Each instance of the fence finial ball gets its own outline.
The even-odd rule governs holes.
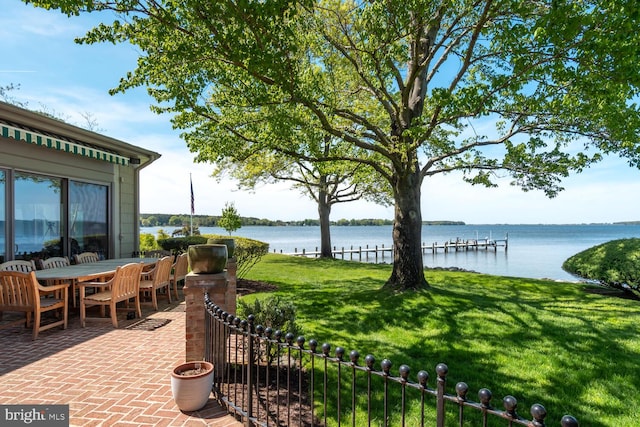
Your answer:
[[[466,397],[469,389],[468,385],[464,382],[458,382],[455,387],[457,396],[459,400],[466,400]]]
[[[478,397],[483,407],[488,408],[490,408],[490,402],[492,398],[492,393],[489,389],[485,388],[481,388],[478,393]]]
[[[531,408],[530,412],[535,421],[541,423],[541,425],[544,425],[544,419],[547,415],[547,412],[545,408],[540,404],[535,404],[531,406]]]
[[[516,409],[517,405],[517,400],[512,396],[508,395],[503,398],[503,402],[506,410],[508,411],[512,411]]]
[[[410,367],[407,365],[404,364],[399,367],[399,372],[400,376],[403,380],[407,380],[408,377],[410,372]]]
[[[421,386],[426,387],[429,377],[428,371],[420,370],[417,375],[418,382]]]
[[[565,415],[561,420],[561,426],[564,427],[579,427],[579,423],[578,422],[574,417],[569,415]]]

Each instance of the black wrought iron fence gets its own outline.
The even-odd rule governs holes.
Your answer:
[[[420,370],[415,375],[407,365],[400,365],[395,371],[391,361],[385,359],[378,363],[371,354],[362,359],[357,351],[346,352],[342,347],[331,348],[329,344],[322,344],[253,324],[253,318],[241,319],[226,312],[205,296],[206,316],[206,359],[215,365],[214,391],[219,399],[227,405],[230,413],[234,414],[248,426],[365,426],[369,427],[406,426],[515,426],[544,427],[547,415],[545,408],[537,403],[530,407],[531,420],[520,415],[516,398],[512,396],[505,396],[500,403],[494,403],[491,391],[485,388],[478,390],[478,401],[472,400],[467,383],[459,382],[455,385],[455,395],[447,392],[448,367],[442,363],[435,366],[435,378],[431,379],[428,371]],[[566,415],[550,424],[565,427],[578,427],[578,422],[573,416]]]

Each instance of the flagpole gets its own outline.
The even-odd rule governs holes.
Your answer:
[[[193,224],[194,204],[194,197],[192,179],[191,172],[190,174],[190,181],[191,201],[191,208],[190,213],[191,211],[190,220],[190,235],[193,236]]]

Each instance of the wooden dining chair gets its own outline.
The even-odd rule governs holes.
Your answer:
[[[50,286],[43,286],[39,284],[34,271],[27,273],[16,271],[0,271],[0,318],[4,312],[20,312],[25,314],[25,319],[8,323],[12,325],[24,321],[27,328],[33,324],[33,341],[38,337],[39,332],[59,326],[66,330],[68,322],[68,282]],[[60,310],[55,321],[42,325],[42,314],[54,310]]]
[[[25,261],[27,260],[14,260],[8,261],[0,264],[0,271],[16,271],[26,273],[36,270],[36,266],[33,260]]]
[[[13,261],[8,261],[0,264],[0,271],[15,271],[19,272],[28,273],[36,270],[36,266],[34,260],[11,260]],[[0,310],[0,318],[2,317],[2,313]]]
[[[142,316],[140,305],[140,283],[143,263],[130,263],[123,266],[118,266],[114,275],[111,279],[105,282],[79,282],[78,285],[80,293],[80,310],[81,326],[85,328],[86,318],[86,308],[94,306],[100,306],[102,315],[104,307],[109,307],[111,320],[114,327],[118,328],[117,309],[117,304],[121,302],[125,302],[128,310],[128,304],[133,298],[135,306],[135,310],[138,318]],[[94,288],[98,291],[90,295],[86,295],[86,287]]]
[[[74,255],[74,260],[75,264],[80,264],[93,262],[97,262],[99,261],[99,257],[97,253],[93,252],[85,252],[78,254]]]
[[[68,257],[64,256],[65,257],[51,257],[40,261],[40,266],[42,270],[46,269],[66,267],[71,265]],[[47,280],[46,283],[47,286],[54,285],[60,283],[70,282],[72,306],[75,308],[77,305],[76,300],[77,288],[77,284],[76,280],[69,280],[71,281],[63,280]]]
[[[185,253],[178,255],[175,262],[172,266],[172,273],[170,279],[171,285],[173,288],[176,300],[179,300],[178,287],[178,282],[184,281],[186,276],[188,272],[188,257],[187,253]]]
[[[171,291],[170,287],[171,283],[170,279],[171,273],[172,260],[170,256],[160,258],[152,269],[141,274],[142,279],[140,283],[140,294],[150,294],[152,303],[154,310],[158,311],[157,296],[157,291],[166,287],[166,292],[169,304],[171,301]]]
[[[66,257],[51,257],[40,261],[41,269],[57,268],[69,266],[70,264],[69,258],[65,256]]]
[[[151,258],[162,258],[166,256],[173,256],[172,252],[168,250],[149,250],[151,251],[147,251],[144,253],[144,257]]]

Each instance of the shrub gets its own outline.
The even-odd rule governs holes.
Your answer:
[[[562,268],[568,272],[590,280],[594,280],[606,286],[622,290],[640,297],[640,239],[635,238],[610,241],[585,250],[569,258],[563,263]]]
[[[246,319],[249,315],[254,315],[254,326],[260,325],[266,328],[269,327],[276,331],[281,330],[283,338],[286,333],[291,333],[297,338],[303,331],[296,322],[296,308],[293,303],[276,296],[270,296],[266,298],[253,300],[253,303],[248,303],[241,299],[238,300],[237,307],[238,317]],[[275,361],[278,355],[278,350],[274,345],[269,353],[268,358],[269,362]],[[257,356],[259,357],[266,356],[264,353]]]
[[[166,238],[162,239],[158,239],[158,244],[163,249],[168,250],[175,254],[182,253],[187,251],[188,246],[192,245],[201,244],[206,244],[208,238],[201,236],[186,236],[188,237]]]
[[[234,236],[233,238],[235,242],[235,256],[237,264],[237,277],[240,278],[244,277],[248,272],[262,257],[268,253],[269,248],[269,244],[257,240]],[[204,235],[205,239],[205,243],[210,238],[229,238],[228,236],[220,235]]]
[[[269,248],[269,244],[261,241],[240,237],[232,237],[235,241],[235,254],[237,265],[237,278],[244,277],[248,272],[262,257],[268,253]],[[187,251],[188,246],[199,244],[206,244],[209,238],[228,238],[228,236],[218,235],[193,235],[195,236],[163,238],[157,240],[158,245],[163,249],[168,250],[175,254],[182,253]]]
[[[160,248],[157,243],[155,238],[153,234],[147,233],[141,233],[140,236],[140,245],[139,250],[144,252],[145,251],[153,250],[158,249]]]

